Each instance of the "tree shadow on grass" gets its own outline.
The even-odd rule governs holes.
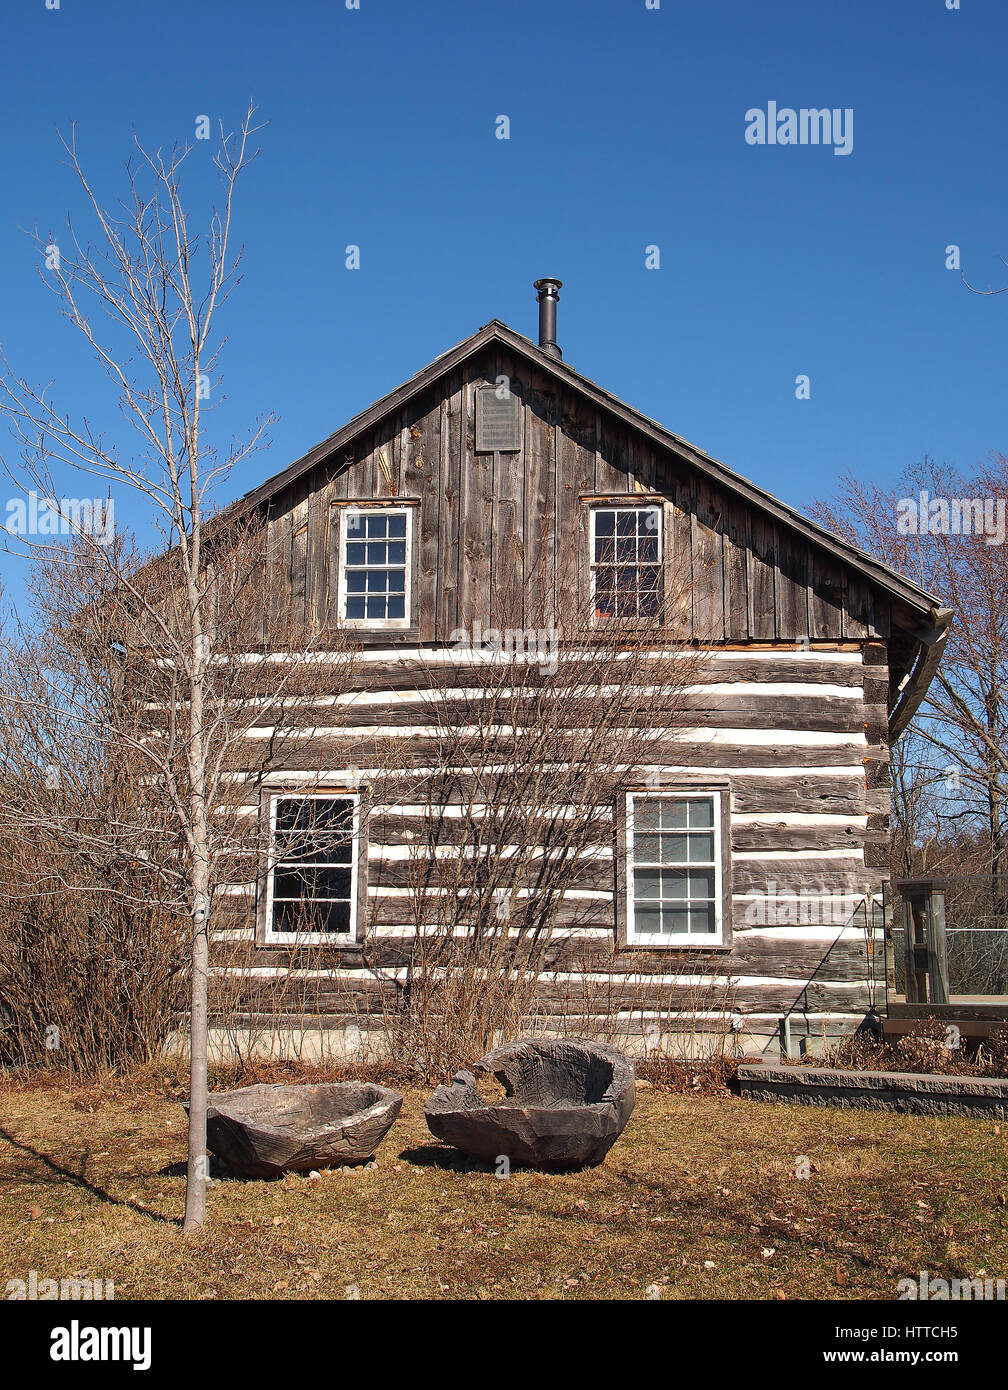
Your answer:
[[[244,1184],[259,1183],[280,1184],[290,1173],[286,1172],[255,1176],[236,1172],[212,1155],[208,1172],[208,1183],[215,1185],[225,1182],[234,1182]],[[155,1176],[164,1177],[185,1177],[187,1173],[187,1162],[182,1160],[166,1165]],[[307,1180],[308,1172],[301,1172],[299,1176]]]
[[[177,1226],[182,1226],[182,1218],[168,1215],[157,1211],[140,1202],[118,1197],[87,1179],[84,1173],[91,1156],[90,1150],[83,1151],[77,1171],[60,1163],[53,1157],[16,1138],[6,1130],[0,1129],[0,1138],[17,1151],[41,1164],[53,1174],[69,1182],[109,1205],[128,1209],[162,1223]],[[183,1174],[186,1168],[182,1165]]]

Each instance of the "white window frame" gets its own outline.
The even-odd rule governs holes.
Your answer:
[[[341,787],[322,791],[302,793],[297,791],[281,790],[269,795],[269,845],[266,868],[265,918],[263,939],[265,944],[328,944],[335,947],[357,940],[358,921],[359,865],[361,818],[361,801],[358,793]],[[349,930],[345,932],[277,931],[273,929],[274,872],[278,864],[286,864],[294,861],[281,860],[275,855],[277,806],[281,800],[350,800],[353,805],[350,868]],[[317,867],[347,867],[343,865],[318,865]]]
[[[338,580],[339,592],[339,622],[348,628],[378,630],[404,630],[411,627],[414,507],[410,506],[350,506],[340,507],[340,535]],[[347,616],[348,589],[347,584],[347,547],[350,516],[385,516],[402,515],[406,517],[405,549],[404,618],[352,618]]]
[[[591,611],[596,621],[614,621],[653,622],[659,618],[664,600],[664,507],[661,500],[637,500],[630,498],[592,504],[589,508],[590,515],[589,530],[589,572]],[[596,518],[601,511],[617,513],[630,512],[655,511],[659,521],[655,531],[658,539],[658,554],[655,564],[661,576],[661,590],[658,597],[658,614],[651,616],[638,614],[626,619],[597,614],[596,603],[596,573],[599,568],[617,568],[616,564],[606,565],[596,560]]]
[[[724,865],[722,847],[722,791],[716,789],[704,790],[667,788],[628,792],[626,803],[626,945],[687,947],[699,950],[723,947],[727,944],[724,917]],[[714,896],[715,932],[711,934],[692,933],[638,932],[635,925],[635,908],[634,805],[638,801],[675,801],[704,800],[713,804],[714,865],[685,863],[682,867],[714,868]],[[669,863],[670,868],[680,867]]]

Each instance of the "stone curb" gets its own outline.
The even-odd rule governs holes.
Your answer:
[[[744,1097],[757,1100],[860,1109],[883,1109],[906,1113],[937,1114],[969,1114],[1008,1119],[1008,1078],[984,1078],[826,1068],[743,1063],[739,1066],[737,1077],[739,1092]]]

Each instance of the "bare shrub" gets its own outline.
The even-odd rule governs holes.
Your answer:
[[[660,786],[661,745],[688,719],[690,688],[703,666],[704,654],[676,639],[677,620],[688,597],[682,576],[669,575],[653,624],[628,625],[579,608],[576,584],[560,613],[554,611],[552,581],[527,584],[520,598],[502,578],[490,625],[457,630],[445,664],[426,666],[416,693],[423,710],[424,746],[415,756],[424,768],[404,767],[383,777],[372,791],[376,814],[388,820],[380,836],[406,883],[405,935],[392,970],[387,935],[368,932],[364,965],[383,985],[382,1025],[394,1056],[408,1059],[424,1079],[443,1079],[493,1046],[528,1032],[562,1029],[565,1007],[550,984],[549,969],[571,971],[561,963],[582,928],[603,942],[612,940],[612,898],[578,890],[612,863],[615,801],[628,787]],[[518,634],[507,626],[507,613],[522,612],[526,626]]]
[[[949,1032],[950,1024],[939,1018],[930,1018],[893,1042],[877,1043],[863,1035],[852,1034],[821,1056],[800,1059],[803,1065],[955,1076],[1008,1077],[1008,1026],[998,1029],[987,1039],[973,1045]],[[960,1045],[950,1045],[953,1039]]]

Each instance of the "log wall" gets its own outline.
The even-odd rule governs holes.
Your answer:
[[[694,1011],[735,1010],[751,1034],[768,1035],[801,993],[838,936],[849,904],[882,887],[888,856],[888,751],[884,740],[887,673],[884,645],[866,641],[798,651],[777,646],[709,649],[690,703],[696,720],[654,746],[653,767],[665,784],[681,776],[726,778],[730,785],[732,949],[720,954],[617,946],[616,861],[611,807],[599,807],[598,846],[579,870],[561,912],[540,994],[546,1015],[623,1010],[641,1030],[650,1018],[678,1014],[692,1027]],[[426,835],[427,803],[371,804],[367,820],[365,963],[360,944],[294,950],[255,944],[256,883],[233,883],[217,905],[214,968],[234,981],[251,1013],[281,1012],[339,1023],[379,1009],[383,990],[405,974],[417,926],[411,884]],[[373,648],[362,656],[362,691],[339,697],[339,723],[331,705],[303,710],[305,745],[267,778],[277,788],[349,786],[348,768],[365,785],[381,772],[376,749],[397,741],[412,772],[439,771],[417,676],[448,700],[463,693],[468,673],[444,662],[438,648]],[[863,935],[849,932],[805,998],[811,1012],[859,1018],[868,1005]],[[453,823],[461,826],[464,767],[454,798],[443,807],[440,841],[450,846]]]

